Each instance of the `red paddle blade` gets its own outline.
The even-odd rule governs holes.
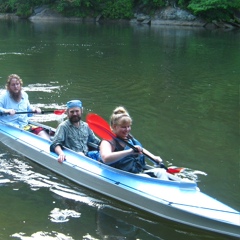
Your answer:
[[[107,140],[111,140],[112,138],[116,137],[115,134],[113,134],[110,128],[110,127],[106,121],[98,115],[96,114],[91,113],[87,115],[86,120],[89,126],[93,131],[95,133],[100,137],[103,139]]]
[[[109,126],[108,122],[98,115],[94,113],[89,113],[86,118],[88,124],[89,123],[93,123],[95,124],[103,127],[111,132],[110,126]]]
[[[107,140],[112,140],[114,137],[111,132],[104,128],[104,127],[97,125],[93,123],[89,123],[91,124],[88,123],[89,126],[93,131],[93,132],[101,138]]]
[[[65,110],[54,110],[54,112],[53,110],[54,114],[59,115],[61,115],[65,113]]]
[[[185,169],[180,167],[178,168],[173,168],[169,167],[167,171],[169,173],[174,174],[182,172],[182,171]]]

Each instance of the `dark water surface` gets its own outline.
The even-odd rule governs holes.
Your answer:
[[[132,133],[147,149],[163,158],[166,165],[171,164],[196,170],[200,190],[240,211],[239,186],[240,182],[239,137],[239,119],[240,31],[210,31],[203,29],[154,26],[137,26],[106,24],[102,25],[71,23],[41,23],[0,21],[0,92],[4,89],[7,76],[12,73],[19,74],[23,78],[25,90],[29,93],[31,103],[44,109],[61,109],[69,99],[82,99],[84,106],[84,118],[88,112],[95,112],[108,120],[113,109],[119,105],[126,106],[133,118]],[[157,218],[77,185],[54,173],[39,166],[1,144],[0,162],[0,239],[148,239],[179,239],[229,239],[222,236],[180,225]],[[57,116],[44,114],[35,119],[55,127],[61,119]]]

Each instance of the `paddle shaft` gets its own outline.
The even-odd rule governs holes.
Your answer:
[[[119,140],[123,142],[135,151],[138,152],[138,150],[134,145],[123,139],[118,137],[113,137],[117,140]],[[168,168],[162,163],[157,162],[156,160],[152,158],[149,154],[145,153],[144,150],[142,152],[143,154],[154,162],[156,163],[166,170],[168,170]]]
[[[64,110],[46,110],[48,111],[42,110],[41,113],[37,113],[34,111],[19,112],[15,112],[15,114],[39,114],[50,113],[54,113],[59,115],[60,114],[64,113],[66,111]],[[0,116],[6,115],[10,115],[10,113],[6,113],[0,112]]]

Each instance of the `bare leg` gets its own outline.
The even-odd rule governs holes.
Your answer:
[[[152,177],[147,174],[141,173],[139,173],[135,175],[138,175],[150,178]]]
[[[169,180],[168,175],[165,169],[161,168],[155,168],[153,169],[144,171],[145,173],[150,172],[154,174],[158,179],[165,180]]]
[[[44,131],[40,131],[38,134],[38,136],[39,136],[45,139],[50,140],[50,136],[48,135],[46,131],[42,130]]]

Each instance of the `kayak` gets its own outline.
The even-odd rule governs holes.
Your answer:
[[[196,182],[186,179],[182,179],[176,176],[171,175],[171,180],[163,180],[141,176],[110,167],[102,163],[77,153],[69,149],[63,149],[67,159],[61,164],[57,161],[57,154],[50,152],[50,147],[51,141],[42,138],[36,135],[26,131],[0,122],[0,138],[1,142],[10,148],[46,168],[80,185],[132,206],[161,218],[164,218],[176,222],[197,228],[221,234],[240,238],[240,212],[213,198],[201,192]],[[55,129],[45,125],[39,124],[34,122],[34,124],[43,127],[48,131],[54,134]]]

